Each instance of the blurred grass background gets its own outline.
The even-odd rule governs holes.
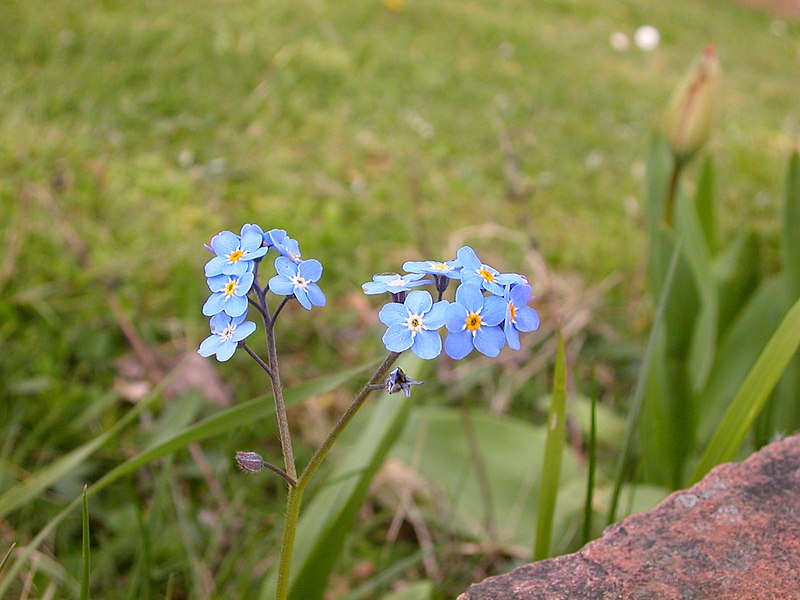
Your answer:
[[[800,137],[800,22],[723,0],[658,2],[551,0],[394,1],[354,0],[343,5],[319,1],[82,1],[4,0],[0,5],[0,327],[0,492],[104,429],[127,410],[120,381],[130,342],[119,328],[120,314],[131,321],[144,344],[168,356],[195,348],[208,331],[199,309],[207,294],[201,268],[208,256],[202,246],[215,232],[250,222],[287,229],[308,256],[322,260],[329,305],[311,319],[295,310],[281,344],[289,383],[371,358],[381,352],[373,315],[358,286],[376,272],[399,269],[405,259],[448,258],[459,243],[468,241],[488,263],[524,273],[530,252],[540,252],[550,270],[569,276],[578,295],[599,285],[604,295],[592,301],[592,334],[610,362],[640,347],[650,308],[643,299],[644,241],[640,195],[645,147],[667,97],[692,58],[709,42],[716,47],[724,73],[721,113],[709,147],[716,154],[722,233],[752,226],[764,236],[767,266],[776,258],[784,159]],[[209,515],[204,483],[187,455],[175,464],[98,498],[93,508],[104,553],[95,553],[96,586],[109,585],[132,561],[137,513],[153,488],[164,496],[170,473],[187,482],[187,511]],[[248,429],[210,449],[209,459],[244,524],[236,537],[251,564],[267,554],[275,534],[262,532],[280,519],[280,484],[238,476],[230,464],[230,451],[262,439],[264,433]],[[0,540],[22,542],[33,535],[59,506],[158,432],[147,422],[125,434],[38,501],[0,522]],[[217,372],[233,387],[235,401],[249,399],[266,388],[254,366],[239,358]],[[166,430],[216,410],[196,395],[159,409],[152,418]],[[629,35],[646,23],[658,28],[662,43],[653,51],[613,49],[608,40],[615,31]],[[154,550],[161,584],[187,560],[185,553],[165,543]],[[80,553],[78,520],[48,549],[68,566]],[[241,590],[240,563],[219,558],[218,589]],[[612,405],[619,387],[631,386],[623,368],[605,381]],[[451,593],[465,586],[476,573],[452,568]],[[316,415],[311,409],[296,416],[311,441]],[[369,555],[370,537],[355,540],[353,556]],[[163,506],[150,519],[173,528]],[[119,299],[119,314],[109,310],[108,293]],[[541,306],[543,320],[559,318]]]

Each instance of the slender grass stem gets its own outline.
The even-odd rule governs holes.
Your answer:
[[[302,501],[303,492],[316,471],[328,455],[335,442],[363,405],[370,393],[383,387],[377,388],[377,383],[386,377],[389,370],[399,357],[401,353],[391,352],[377,369],[372,376],[356,395],[353,401],[346,411],[341,415],[323,444],[318,448],[298,478],[296,485],[290,488],[288,493],[277,583],[277,600],[284,600],[288,599],[291,562]]]
[[[269,366],[265,363],[261,357],[256,354],[245,342],[242,346],[245,350],[267,374],[271,378],[273,377],[273,373]]]

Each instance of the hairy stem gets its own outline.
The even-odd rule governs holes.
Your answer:
[[[370,393],[376,389],[377,383],[385,378],[389,370],[401,354],[391,351],[369,380],[356,395],[353,401],[346,411],[342,414],[323,444],[318,448],[300,475],[295,486],[291,487],[288,494],[282,542],[278,576],[277,600],[287,600],[289,591],[289,577],[294,544],[301,507],[303,492],[316,471],[326,458],[335,442],[363,405]]]

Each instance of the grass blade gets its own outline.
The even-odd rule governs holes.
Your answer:
[[[716,221],[714,206],[714,168],[711,156],[708,156],[705,161],[695,195],[694,202],[696,209],[699,223],[702,230],[706,245],[711,255],[716,254],[717,244]]]
[[[0,560],[0,574],[12,553],[16,545],[16,542],[12,542],[12,543],[2,560]]]
[[[791,300],[800,296],[800,154],[794,152],[791,156],[789,161],[786,188],[783,241],[784,265],[789,282],[789,288],[792,295]]]
[[[597,423],[596,415],[597,399],[597,395],[596,390],[593,390],[591,401],[591,413],[590,432],[588,444],[587,485],[584,509],[583,530],[581,545],[585,545],[591,537],[593,506],[594,487],[596,463]]]
[[[638,418],[642,407],[648,376],[652,366],[656,343],[664,318],[667,301],[670,294],[681,250],[681,243],[675,243],[663,287],[638,375],[636,386],[628,413],[628,418],[623,448],[617,463],[615,482],[610,503],[608,518],[608,525],[614,522],[624,478],[632,452]]]
[[[85,484],[82,496],[82,568],[80,586],[80,600],[89,600],[90,547],[89,516],[88,510],[87,487]]]
[[[548,414],[547,429],[537,520],[536,536],[533,555],[535,561],[547,558],[549,551],[561,469],[561,460],[565,442],[566,382],[566,354],[563,333],[559,331],[551,406]]]
[[[725,415],[694,470],[690,483],[698,481],[715,465],[732,460],[740,447],[748,431],[768,399],[770,394],[792,357],[800,346],[800,299],[788,312],[762,352],[731,403]]]
[[[230,408],[185,429],[120,464],[93,484],[89,486],[86,493],[90,497],[142,466],[185,447],[194,442],[200,441],[267,417],[274,413],[274,405],[261,399],[256,399]],[[320,394],[335,388],[370,367],[374,366],[375,362],[341,373],[317,379],[285,391],[284,396],[287,407],[300,403],[312,395]],[[79,496],[48,522],[46,526],[25,546],[16,558],[9,571],[8,577],[0,581],[0,599],[6,594],[11,581],[36,549],[81,502]],[[129,412],[121,421],[130,422],[129,415],[140,406]],[[20,484],[30,497],[36,496]],[[118,422],[112,429],[117,429]]]

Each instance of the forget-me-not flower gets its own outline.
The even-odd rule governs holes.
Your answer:
[[[269,280],[269,289],[275,294],[287,296],[294,295],[303,307],[310,311],[312,305],[319,306],[325,305],[327,299],[317,283],[322,274],[323,268],[320,262],[314,259],[301,261],[297,263],[284,256],[280,256],[275,260],[276,275]]]
[[[248,271],[240,276],[222,274],[211,277],[207,280],[209,288],[213,292],[204,305],[202,311],[205,316],[212,316],[222,312],[232,317],[238,317],[247,313],[248,303],[246,296],[254,282],[254,274]]]
[[[462,282],[476,285],[498,296],[504,296],[506,287],[514,283],[526,283],[521,275],[512,273],[502,274],[492,267],[482,263],[470,246],[464,246],[457,251],[457,259],[462,264],[461,277]]]
[[[224,362],[231,358],[240,342],[255,331],[257,325],[250,321],[244,321],[245,315],[237,317],[232,317],[224,313],[218,313],[210,319],[211,335],[202,342],[198,350],[199,354],[204,357],[215,355],[219,361]]]
[[[445,322],[445,311],[449,302],[441,301],[434,304],[430,292],[416,290],[409,293],[403,303],[392,302],[384,306],[379,313],[379,318],[388,328],[383,337],[383,342],[387,349],[393,352],[402,352],[410,348],[419,357],[425,359],[433,359],[441,353],[442,345],[441,339],[436,330],[442,327]]]
[[[539,317],[537,312],[527,304],[531,297],[531,287],[526,284],[517,284],[508,288],[504,298],[506,302],[506,310],[504,322],[504,333],[509,346],[515,350],[520,350],[519,332],[530,332],[539,328]]]
[[[457,260],[443,262],[435,261],[409,261],[403,264],[403,269],[411,273],[427,275],[432,275],[434,286],[441,296],[447,288],[451,279],[460,279],[461,263]]]
[[[296,263],[301,261],[301,253],[298,242],[294,239],[288,236],[286,231],[282,229],[273,229],[268,232],[264,233],[264,240],[267,245],[273,247],[283,256],[288,258]]]
[[[464,283],[457,288],[454,302],[447,307],[445,323],[449,333],[445,342],[445,352],[452,358],[458,360],[468,355],[474,347],[480,352],[491,357],[497,356],[505,343],[505,336],[499,325],[503,321],[506,310],[506,303],[503,298],[491,295],[485,298],[478,285]]]
[[[408,274],[403,276],[393,273],[373,275],[373,281],[362,284],[362,289],[366,295],[371,295],[385,293],[390,293],[395,300],[401,299],[398,296],[407,292],[418,286],[427,284],[432,282],[429,280],[423,280],[424,274]]]
[[[213,237],[210,244],[211,250],[217,255],[205,265],[205,275],[210,278],[221,274],[241,276],[253,269],[253,260],[264,256],[269,249],[263,245],[263,234],[257,225],[245,224],[242,228],[240,237],[230,231],[223,231]]]

